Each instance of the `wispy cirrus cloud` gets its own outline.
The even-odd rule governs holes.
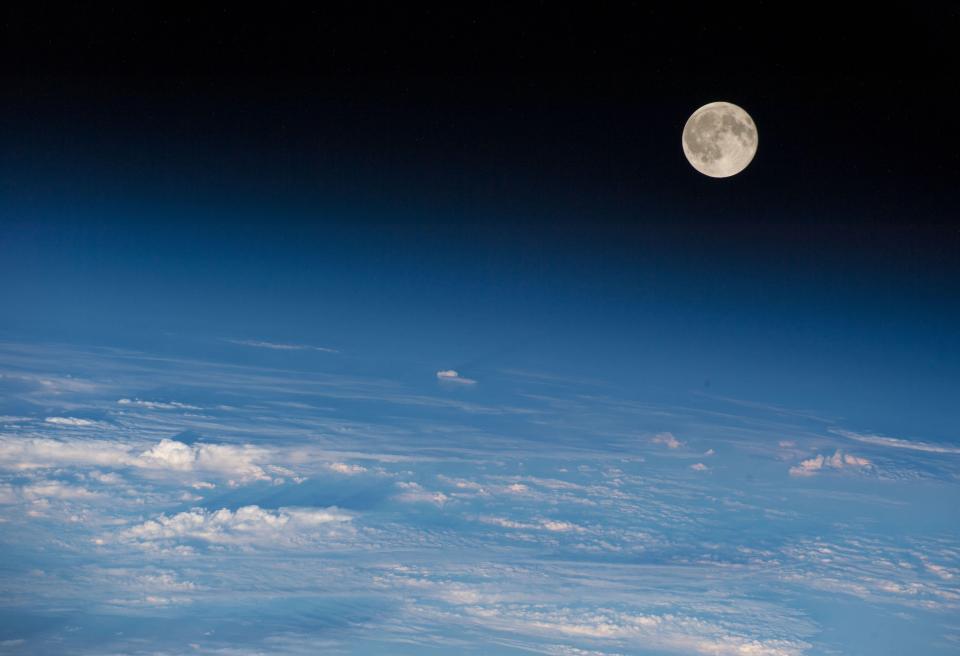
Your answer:
[[[960,447],[923,442],[870,434],[862,434],[851,431],[839,429],[830,429],[833,433],[858,442],[879,446],[933,453],[950,454],[960,454]]]
[[[528,522],[518,521],[507,518],[495,516],[481,516],[477,518],[481,523],[498,526],[505,528],[521,530],[543,530],[556,533],[575,532],[583,532],[587,530],[583,527],[568,521],[550,519],[538,519],[532,522]]]
[[[117,405],[139,407],[153,410],[158,409],[193,410],[200,410],[200,407],[179,402],[172,401],[168,402],[150,401],[135,399],[122,398],[117,401]]]
[[[80,427],[89,427],[96,426],[98,422],[91,420],[73,417],[47,417],[45,420],[46,423],[59,426]]]
[[[232,340],[226,340],[234,344],[251,347],[283,351],[315,351],[329,353],[339,353],[340,351],[336,349],[311,345],[301,344],[271,342],[263,340]]]
[[[114,595],[105,602],[108,606],[160,607],[192,602],[192,594],[201,587],[192,581],[182,579],[174,571],[149,569],[145,572],[134,569],[122,568],[93,568],[94,575],[89,577],[89,583],[98,584],[110,588]]]

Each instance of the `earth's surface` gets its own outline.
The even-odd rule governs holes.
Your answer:
[[[686,654],[761,655],[913,653],[952,654],[960,647],[960,544],[955,504],[960,450],[956,445],[874,433],[812,409],[772,406],[699,392],[639,394],[628,386],[527,368],[448,369],[431,362],[409,362],[377,372],[350,354],[313,346],[244,339],[177,343],[173,337],[161,349],[145,350],[11,342],[2,345],[2,433],[0,437],[0,549],[3,555],[1,653],[97,653]]]

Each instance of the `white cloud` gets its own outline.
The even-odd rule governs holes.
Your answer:
[[[545,530],[553,532],[581,532],[585,530],[581,527],[570,522],[554,520],[543,520],[539,523]]]
[[[480,522],[484,523],[512,529],[533,529],[538,527],[534,524],[515,521],[500,517],[494,517],[487,516],[478,518]]]
[[[565,521],[546,519],[539,519],[532,522],[523,522],[495,516],[481,516],[476,519],[483,523],[498,526],[505,528],[520,530],[544,530],[552,532],[585,532],[586,529],[576,524]]]
[[[90,499],[99,496],[98,494],[80,486],[75,486],[59,481],[42,481],[40,482],[26,485],[21,488],[23,496],[28,499],[56,499],[65,500]]]
[[[48,417],[44,420],[50,424],[58,425],[62,426],[83,427],[96,426],[97,422],[80,418],[68,417]]]
[[[641,614],[598,608],[585,612],[581,609],[551,608],[542,605],[495,604],[482,606],[469,606],[464,609],[467,617],[476,622],[494,629],[529,635],[559,635],[575,638],[623,644],[643,644],[646,649],[715,656],[800,656],[811,646],[803,641],[787,639],[762,639],[734,632],[723,625],[698,618],[674,614]]]
[[[818,455],[814,458],[808,459],[803,461],[798,465],[790,468],[789,473],[794,476],[811,476],[821,470],[825,460],[823,455]]]
[[[834,433],[855,441],[875,445],[933,453],[956,454],[960,454],[960,448],[956,447],[947,446],[875,435],[866,435],[844,430],[835,429],[830,432]]]
[[[445,382],[450,382],[464,384],[475,384],[476,380],[463,377],[455,370],[449,369],[451,370],[443,370],[436,372],[436,375],[439,380]]]
[[[825,469],[863,468],[871,466],[871,461],[865,458],[859,457],[849,454],[844,454],[838,448],[832,456],[826,456],[818,454],[817,456],[803,461],[798,465],[791,467],[789,471],[790,475],[803,477],[812,476]]]
[[[362,466],[338,462],[327,464],[328,469],[341,474],[350,475],[365,473],[368,469]]]
[[[197,585],[190,581],[181,581],[171,572],[161,572],[157,574],[148,574],[138,575],[134,580],[136,585],[150,590],[171,591],[190,591],[196,589]]]
[[[197,410],[202,409],[197,406],[176,402],[169,402],[147,401],[136,399],[121,398],[117,402],[119,405],[143,407],[149,409],[182,409]]]
[[[0,505],[15,505],[25,504],[30,507],[26,514],[33,516],[43,516],[51,506],[51,501],[71,502],[76,501],[88,501],[103,497],[100,493],[88,489],[84,487],[57,480],[43,480],[24,485],[0,485]]]
[[[174,572],[149,569],[145,572],[127,568],[94,568],[94,582],[115,591],[116,596],[107,600],[108,604],[122,606],[168,606],[174,604],[183,604],[192,602],[192,593],[198,590],[197,584],[188,580],[181,580]]]
[[[164,439],[159,443],[141,454],[134,462],[138,467],[190,471],[216,472],[234,481],[271,480],[271,478],[258,463],[266,459],[266,451],[250,445],[239,445],[206,444],[188,445],[171,439]]]
[[[655,444],[662,444],[671,449],[676,449],[682,446],[682,444],[671,432],[665,432],[657,434],[650,441]]]
[[[247,482],[257,480],[272,480],[263,467],[270,454],[266,450],[250,445],[202,444],[189,445],[175,440],[164,439],[138,454],[134,446],[110,440],[57,440],[42,438],[30,438],[0,441],[0,467],[17,470],[69,466],[92,466],[106,468],[130,467],[145,470],[213,473],[234,482]],[[288,474],[288,470],[276,469]]]
[[[415,503],[429,503],[442,506],[445,503],[450,500],[449,496],[441,492],[431,492],[415,482],[397,482],[396,484],[403,492],[396,494],[394,498],[402,502]]]
[[[107,440],[59,440],[44,438],[27,438],[25,439],[9,439],[0,441],[0,462],[4,467],[21,470],[47,467],[74,466],[93,466],[112,467],[127,466],[131,458],[130,446],[119,442]]]
[[[251,504],[232,511],[226,508],[214,511],[196,508],[170,516],[162,515],[122,531],[119,535],[121,540],[145,543],[193,540],[214,544],[280,546],[291,546],[319,537],[321,529],[352,521],[351,516],[335,508],[300,508],[294,507],[269,510]]]
[[[923,563],[926,569],[932,572],[944,580],[952,580],[955,576],[954,572],[947,568],[924,560]]]
[[[282,343],[278,343],[259,340],[227,340],[238,345],[274,350],[293,351],[311,350],[315,351],[331,353],[340,353],[335,349],[310,345]]]
[[[123,478],[119,475],[113,472],[104,473],[95,470],[86,475],[91,479],[103,484],[112,485],[123,483]]]

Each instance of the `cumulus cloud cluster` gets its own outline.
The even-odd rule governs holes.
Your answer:
[[[849,454],[844,454],[838,448],[832,456],[826,456],[819,454],[815,457],[803,461],[798,465],[790,468],[789,473],[793,476],[805,477],[812,476],[826,469],[840,470],[852,468],[857,469],[871,466],[871,460]]]
[[[252,504],[233,510],[225,508],[214,511],[196,508],[170,516],[163,515],[126,529],[119,534],[120,540],[141,543],[196,541],[214,544],[235,545],[290,546],[318,537],[319,529],[328,526],[351,522],[352,516],[335,508],[282,508],[275,510],[264,509]]]
[[[129,468],[186,472],[203,472],[216,475],[236,483],[272,479],[265,469],[270,454],[266,450],[250,445],[206,444],[186,444],[172,439],[163,439],[151,447],[138,453],[138,449],[132,445],[110,440],[58,440],[46,438],[21,438],[0,442],[0,467],[17,470],[72,466],[86,466],[106,468]],[[270,471],[285,471],[273,466]]]
[[[248,445],[197,444],[191,445],[168,439],[164,439],[159,443],[141,454],[132,461],[135,466],[148,468],[169,469],[181,471],[199,471],[216,473],[235,481],[271,480],[271,478],[258,463],[264,461],[267,455],[264,450]]]

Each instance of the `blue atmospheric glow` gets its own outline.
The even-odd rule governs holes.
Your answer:
[[[524,233],[461,235],[397,221],[383,208],[318,210],[310,221],[262,221],[265,207],[206,217],[202,208],[45,207],[9,204],[0,274],[18,283],[0,286],[4,325],[0,357],[0,653],[395,654],[949,654],[957,652],[960,568],[957,500],[960,446],[955,429],[958,363],[957,318],[924,275],[889,277],[835,254],[781,260],[758,251],[744,260],[658,235],[622,250]]]

